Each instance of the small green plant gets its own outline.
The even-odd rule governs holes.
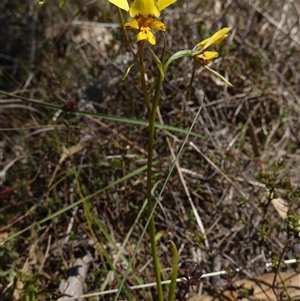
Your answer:
[[[20,273],[19,278],[16,282],[20,284],[19,290],[17,286],[16,287],[15,294],[17,290],[21,294],[19,295],[23,296],[22,300],[31,301],[40,300],[40,290],[39,286],[36,285],[37,280],[38,282],[39,274],[31,274],[27,275],[21,272]]]
[[[165,37],[165,42],[163,46],[163,52],[160,58],[157,55],[152,47],[156,44],[156,40],[152,30],[166,31],[166,27],[164,23],[158,20],[162,11],[167,7],[177,1],[175,0],[157,0],[159,1],[137,0],[133,1],[132,5],[129,5],[127,0],[108,0],[112,3],[117,6],[121,24],[123,28],[139,30],[135,40],[138,44],[138,48],[135,53],[125,30],[124,33],[127,43],[133,54],[134,58],[132,63],[128,68],[124,78],[126,77],[134,65],[138,64],[140,75],[140,83],[143,94],[143,100],[148,113],[149,130],[148,139],[147,186],[147,210],[150,221],[149,226],[149,231],[151,243],[151,249],[157,285],[158,301],[164,300],[161,282],[161,272],[155,237],[156,233],[153,209],[157,204],[153,197],[153,174],[152,170],[153,164],[153,156],[155,140],[155,125],[157,110],[159,104],[161,88],[169,65],[174,61],[182,57],[189,57],[193,59],[195,63],[198,63],[231,86],[230,82],[208,66],[212,60],[219,56],[218,52],[208,50],[211,46],[219,44],[226,38],[231,28],[223,28],[208,38],[200,42],[191,50],[182,50],[177,52],[166,59],[165,56],[167,46]],[[148,50],[156,64],[158,71],[154,91],[148,92],[148,88],[146,80],[144,52]],[[132,20],[128,22],[124,23],[120,9],[124,10],[129,13]],[[121,286],[115,298],[116,301],[122,288]],[[170,293],[171,297],[175,293]]]

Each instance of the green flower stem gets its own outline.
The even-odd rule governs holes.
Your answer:
[[[143,92],[144,102],[146,106],[148,113],[148,117],[150,114],[151,109],[150,105],[149,100],[146,83],[145,78],[144,58],[144,51],[145,41],[141,41],[141,42],[139,45],[139,65],[141,80],[142,88]]]
[[[188,95],[187,100],[189,101],[191,100],[192,86],[194,80],[196,67],[196,62],[194,59],[192,74],[190,81]]]
[[[158,257],[155,237],[156,233],[154,216],[152,212],[153,208],[152,195],[152,176],[153,154],[154,141],[155,127],[156,113],[159,102],[160,95],[160,91],[163,79],[163,74],[159,72],[154,95],[151,108],[150,104],[147,89],[145,78],[144,57],[144,51],[145,41],[141,41],[139,44],[139,65],[144,101],[148,112],[149,130],[148,150],[147,167],[147,210],[148,218],[150,217],[149,229],[148,230],[150,235],[151,249],[152,256],[154,265],[155,274],[157,285],[158,301],[163,301],[163,294],[161,280],[160,269],[160,265]]]
[[[155,274],[157,285],[158,300],[163,301],[163,294],[161,281],[160,270],[160,266],[158,257],[156,244],[155,237],[155,224],[154,215],[151,215],[153,206],[152,197],[152,173],[153,153],[155,126],[156,113],[159,102],[160,95],[160,91],[163,79],[163,75],[159,71],[158,78],[156,84],[156,88],[155,93],[153,99],[152,108],[149,114],[149,130],[148,153],[147,180],[147,201],[148,205],[147,207],[148,217],[151,216],[151,217],[149,225],[149,230],[151,245],[152,256],[154,265]]]

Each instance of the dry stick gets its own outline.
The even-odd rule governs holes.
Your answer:
[[[288,242],[287,242],[280,255],[276,264],[273,282],[272,288],[273,292],[276,297],[277,300],[280,301],[280,297],[278,295],[276,291],[275,285],[276,283],[277,275],[279,274],[280,281],[284,284],[284,282],[281,276],[280,275],[279,268],[280,270],[280,263],[284,260],[282,260],[284,255],[289,247],[290,243]],[[288,293],[286,289],[286,286],[284,285],[285,292],[286,292],[290,300],[290,295],[289,297]]]
[[[66,233],[65,233],[63,237],[58,243],[56,241],[51,247],[52,249],[58,246],[58,245],[61,247],[66,244],[68,243],[72,229],[73,229],[75,217],[77,213],[79,206],[75,206],[72,211],[72,215],[69,221],[69,222]],[[76,176],[75,174],[75,178],[73,181],[73,188],[70,192],[69,196],[70,204],[74,203],[74,193],[77,183]],[[83,162],[83,155],[84,157],[86,153],[86,149],[83,149],[81,155],[80,163],[77,170],[77,174],[78,176],[82,168]],[[57,166],[58,168],[61,166],[60,162]],[[49,193],[50,190],[49,189],[47,193]],[[53,179],[54,181],[54,176]]]
[[[132,141],[126,137],[121,133],[120,133],[116,130],[112,128],[106,124],[96,118],[95,118],[91,116],[85,116],[89,119],[106,129],[110,131],[124,141],[137,150],[144,155],[147,155],[148,153],[145,149],[141,148],[137,143]]]
[[[250,99],[257,98],[263,95],[261,91],[255,91],[257,92],[252,92],[240,93],[232,96],[226,95],[226,96],[210,102],[209,103],[205,103],[203,106],[207,108],[208,107],[214,106],[222,103],[229,100],[231,103],[235,100],[241,101],[239,100],[242,99],[247,98],[248,100]]]
[[[86,298],[98,296],[102,296],[104,295],[116,293],[119,289],[114,289],[110,290],[106,290],[108,291],[90,293],[82,295],[75,296],[71,298],[65,297],[59,299],[59,301],[69,301],[80,298]],[[132,286],[127,287],[126,289],[131,290],[141,289],[145,288],[154,287],[157,285],[155,281],[150,283],[140,285]],[[224,275],[228,274],[228,271],[223,271],[208,273],[202,275],[201,278],[213,277],[215,276]],[[299,262],[299,259],[292,259],[284,261],[285,264],[291,264]],[[172,283],[171,282],[171,280],[162,281],[163,285]],[[242,270],[238,268],[234,270],[235,272],[239,272]],[[271,266],[274,264],[272,263],[267,263],[266,265]],[[175,281],[180,282],[183,280],[179,278]]]
[[[247,118],[247,122],[246,120],[245,126],[251,127],[250,123],[252,122],[252,118],[256,112],[256,110],[262,105],[259,103],[258,102],[254,108],[253,108],[251,112],[246,112]],[[231,150],[230,149],[237,140],[242,134],[242,132],[240,132],[231,140],[226,150],[227,151]],[[259,153],[257,156],[259,157]],[[244,100],[247,101],[247,100],[248,99]],[[254,152],[255,154],[255,149]],[[244,104],[243,105],[244,107]]]
[[[260,150],[258,144],[258,138],[256,133],[254,129],[254,125],[253,122],[252,117],[256,111],[256,108],[254,109],[252,114],[250,114],[249,109],[249,102],[247,98],[243,104],[243,109],[246,115],[247,118],[248,116],[247,124],[248,122],[248,129],[251,143],[252,149],[256,159],[258,160],[258,163],[260,167],[263,172],[265,171],[265,168],[263,163],[260,158],[261,158]]]
[[[191,206],[197,222],[200,229],[204,237],[205,244],[207,249],[209,249],[209,245],[205,231],[202,221],[200,217],[194,204],[190,194],[180,167],[179,161],[178,157],[176,160],[176,154],[175,156],[174,150],[170,142],[170,141],[169,137],[165,137],[172,156],[172,160],[175,161],[176,168],[178,172],[181,181]],[[159,106],[157,109],[157,113],[159,120],[161,124],[164,124],[160,111]]]
[[[230,178],[215,164],[192,142],[190,142],[190,145],[206,160],[211,166],[215,168],[215,170],[227,180],[240,194],[243,198],[247,200],[248,198],[247,196],[237,184]],[[260,213],[261,213],[257,207],[253,207]]]
[[[42,260],[42,262],[39,268],[38,273],[41,273],[42,271],[47,258],[50,250],[51,244],[52,235],[50,234],[48,238],[48,241],[46,250]]]
[[[54,42],[56,45],[63,36],[66,32],[67,30],[78,15],[83,12],[83,10],[87,8],[90,5],[98,1],[96,0],[92,0],[87,3],[84,4],[71,18],[66,24],[62,30],[60,31],[59,35],[56,36],[54,40]]]
[[[63,297],[62,297],[58,299],[59,301],[64,300],[65,300],[64,296],[71,297],[67,299],[69,300],[78,301],[83,299],[76,296],[81,296],[83,293],[83,287],[86,275],[87,275],[88,269],[91,262],[93,258],[89,253],[82,258],[77,259],[71,270],[67,281],[63,280],[60,284],[59,288],[61,292]]]
[[[20,156],[14,159],[4,166],[2,170],[0,170],[0,183],[1,185],[3,180],[4,182],[6,175],[6,174],[9,168],[13,166],[15,162],[19,160],[24,158],[24,156]]]
[[[284,27],[271,16],[261,8],[258,6],[252,3],[252,1],[248,1],[248,4],[258,12],[264,17],[265,17],[268,22],[274,26],[279,30],[290,37],[291,39],[299,45],[300,45],[300,39],[296,36],[291,34],[289,29],[285,27]]]
[[[236,183],[227,176],[222,170],[207,157],[193,142],[188,143],[207,161],[212,167],[214,167],[216,171],[224,177],[232,186],[236,188],[236,189],[240,194],[243,198],[248,199],[247,195],[238,187]]]
[[[243,104],[243,109],[247,117],[249,118],[247,122],[249,127],[249,134],[251,142],[253,152],[256,158],[260,159],[260,150],[258,146],[258,140],[257,135],[254,130],[254,126],[253,122],[252,117],[249,112],[249,103],[247,98],[246,100]],[[256,109],[253,111],[256,112]]]
[[[125,247],[133,231],[134,227],[135,226],[136,226],[140,216],[146,207],[147,203],[147,201],[145,200],[141,208],[133,225],[129,231],[128,232],[124,240],[117,253],[114,257],[113,265],[115,266],[117,262],[121,256],[121,254],[125,249]],[[114,273],[112,272],[114,271],[109,271],[106,278],[101,285],[101,288],[105,287],[107,284],[109,280],[109,276]],[[127,265],[128,264],[128,260],[124,263]],[[121,260],[125,261],[124,259]]]

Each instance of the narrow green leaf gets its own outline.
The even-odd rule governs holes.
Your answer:
[[[137,52],[134,57],[132,62],[127,69],[123,77],[122,76],[122,81],[125,80],[125,79],[128,75],[131,70],[134,66],[138,60],[140,52],[143,50],[143,44],[141,43]],[[119,8],[118,10],[120,10]]]
[[[122,81],[124,81],[133,67],[134,67],[135,63],[135,61],[130,65],[129,65],[125,73],[122,78]]]
[[[121,122],[124,123],[137,125],[142,126],[148,126],[149,122],[145,120],[142,120],[125,117],[112,115],[108,115],[104,114],[85,111],[77,111],[76,113],[81,115],[88,116],[92,116],[101,119]],[[63,107],[60,105],[48,103],[41,100],[37,100],[24,97],[10,93],[0,90],[0,95],[5,95],[14,99],[18,99],[43,107],[45,107],[57,110]],[[195,132],[190,132],[186,129],[184,129],[174,126],[156,123],[155,127],[159,129],[177,133],[185,134],[185,135],[189,134],[191,136],[196,137],[200,139],[206,139],[205,137]]]
[[[225,82],[225,83],[231,87],[233,87],[233,85],[224,77],[220,74],[214,70],[208,67],[209,66],[204,66],[204,67],[218,77]]]
[[[170,240],[170,245],[171,243],[173,257],[172,258],[172,271],[171,282],[169,288],[168,301],[174,301],[175,297],[175,293],[177,281],[178,271],[178,253],[177,248],[174,242]]]
[[[162,64],[160,60],[153,51],[151,47],[147,44],[150,51],[156,63],[160,73],[161,73],[162,79],[163,81],[164,79],[164,72]]]
[[[165,73],[168,67],[171,63],[179,58],[184,57],[190,57],[192,53],[192,51],[190,50],[182,50],[180,51],[179,51],[172,55],[165,64],[163,69],[164,73]]]
[[[8,241],[18,236],[34,227],[38,226],[72,209],[76,206],[98,195],[99,194],[104,192],[110,188],[111,188],[131,178],[136,175],[138,175],[143,172],[147,169],[147,165],[146,165],[133,171],[121,178],[111,183],[105,187],[97,191],[92,194],[81,199],[53,213],[42,219],[15,233],[14,233],[2,241],[2,244],[4,244]],[[153,162],[154,165],[158,162]]]

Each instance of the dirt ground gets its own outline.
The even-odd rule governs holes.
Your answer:
[[[0,284],[0,300],[49,300],[76,260],[89,253],[92,257],[83,288],[85,293],[100,292],[117,288],[147,221],[147,214],[143,206],[146,197],[147,113],[142,98],[138,69],[134,67],[123,82],[122,77],[133,59],[120,29],[116,8],[105,0],[89,1],[69,0],[61,10],[58,1],[49,1],[38,11],[34,1],[5,0],[0,3]],[[170,279],[172,256],[169,240],[173,240],[179,251],[180,275],[185,275],[188,262],[199,262],[202,273],[228,271],[227,275],[203,278],[200,289],[205,294],[219,294],[219,287],[232,287],[236,281],[264,275],[299,272],[300,246],[300,150],[300,2],[287,0],[259,1],[243,0],[187,1],[179,0],[162,12],[161,18],[167,26],[167,56],[184,49],[190,49],[222,27],[233,27],[227,39],[216,48],[220,54],[211,67],[226,77],[234,86],[229,88],[219,79],[199,66],[191,83],[193,64],[188,58],[175,61],[168,69],[162,88],[154,157],[154,195],[159,201],[155,213],[159,255],[162,266],[162,280]],[[131,286],[155,281],[149,245],[149,234],[145,234],[125,284]],[[156,289],[152,287],[122,292],[122,300],[157,300]],[[160,196],[160,192],[173,162],[172,152],[178,153],[200,107],[200,113],[174,170]],[[158,71],[150,53],[145,54],[148,91],[153,90]],[[152,49],[159,55],[163,49],[163,33],[155,32],[157,43]],[[248,294],[232,297],[219,296],[217,300],[255,299]],[[114,294],[92,297],[88,300],[113,300]],[[295,284],[296,293],[289,300],[300,300],[300,285]],[[278,292],[275,300],[288,300],[286,292]],[[183,284],[178,284],[177,293],[179,299],[184,289]],[[130,31],[129,36],[135,46],[135,32]],[[187,296],[193,295],[200,290],[196,287]]]

